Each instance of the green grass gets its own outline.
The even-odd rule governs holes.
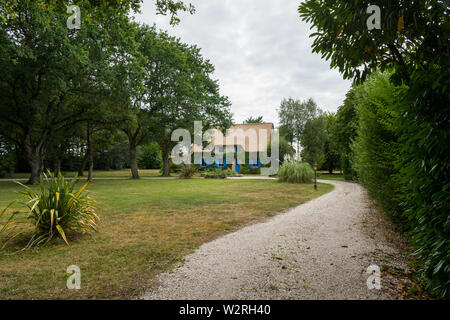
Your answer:
[[[329,180],[343,181],[345,180],[343,174],[335,173],[332,174],[320,172],[318,174],[318,179]]]
[[[314,192],[312,184],[287,184],[272,180],[212,180],[194,179],[190,180],[131,180],[95,181],[89,186],[90,193],[99,203],[101,221],[99,234],[81,236],[69,235],[70,248],[59,240],[46,247],[11,255],[4,255],[22,247],[25,239],[19,239],[0,254],[0,299],[114,299],[131,298],[141,294],[159,272],[170,269],[201,244],[249,224],[257,222],[331,191],[333,186],[319,183],[319,190]],[[81,290],[74,291],[66,289],[66,268],[71,265],[78,265],[81,269]],[[16,183],[0,181],[0,209],[18,196]]]
[[[130,169],[124,169],[120,170],[100,171],[93,171],[93,178],[131,178],[131,173]],[[140,169],[139,173],[141,177],[161,177],[162,175],[159,169]],[[15,173],[12,175],[12,179],[28,179],[30,175],[29,173]],[[63,172],[63,175],[70,178],[75,176],[76,172]],[[260,174],[246,174],[243,176],[260,176]],[[176,177],[180,174],[174,173],[171,174],[172,177]],[[87,172],[85,171],[83,177],[87,177]],[[201,176],[198,173],[194,176]],[[0,177],[0,181],[2,180]]]
[[[93,171],[93,177],[123,177],[123,178],[127,177],[131,177],[131,173],[130,169],[125,169],[121,170],[99,171]],[[160,169],[143,169],[139,171],[141,177],[161,177]],[[11,178],[18,179],[29,178],[30,174],[28,173],[14,173]],[[65,177],[74,177],[77,172],[63,172]],[[87,177],[87,171],[84,172],[84,177]]]

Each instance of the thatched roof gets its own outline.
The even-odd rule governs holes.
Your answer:
[[[211,142],[214,142],[220,145],[232,147],[236,145],[243,147],[246,152],[256,152],[265,151],[270,140],[274,127],[273,123],[264,123],[260,124],[239,124],[231,126],[227,131],[225,138],[220,130],[214,130],[214,134],[211,138]],[[195,146],[193,148],[193,152],[201,152],[201,147]]]

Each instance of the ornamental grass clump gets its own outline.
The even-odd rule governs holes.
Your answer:
[[[308,163],[290,162],[285,162],[281,167],[278,172],[278,178],[280,182],[299,183],[312,183],[314,176],[314,172],[312,168]]]
[[[10,216],[0,228],[0,239],[5,247],[12,239],[16,238],[20,235],[26,235],[31,232],[30,238],[23,250],[47,244],[56,237],[60,237],[68,246],[69,244],[66,234],[70,232],[77,232],[84,233],[96,231],[100,220],[97,214],[94,200],[83,193],[87,187],[88,183],[78,190],[74,191],[74,188],[79,180],[78,176],[69,182],[59,173],[56,177],[53,173],[43,174],[40,180],[39,190],[35,191],[29,187],[17,182],[25,189],[19,192],[25,197],[24,201],[15,201],[9,204],[0,214],[0,219],[14,203],[19,203],[26,207],[25,211],[13,211]]]

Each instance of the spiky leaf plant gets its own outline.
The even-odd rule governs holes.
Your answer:
[[[83,193],[88,185],[87,182],[80,190],[73,191],[80,178],[76,177],[71,181],[67,181],[60,173],[56,176],[49,172],[41,177],[39,189],[35,191],[29,187],[17,182],[25,189],[19,192],[24,195],[25,201],[16,200],[9,204],[0,214],[0,219],[14,203],[19,203],[26,207],[26,211],[14,210],[0,229],[0,238],[3,243],[3,247],[13,239],[20,235],[31,231],[31,236],[24,250],[49,243],[54,237],[61,237],[68,246],[67,232],[88,232],[97,231],[97,227],[100,221],[100,219],[96,212],[95,201]]]

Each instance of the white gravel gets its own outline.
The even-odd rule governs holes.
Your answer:
[[[366,283],[369,276],[366,271],[369,266],[375,263],[371,257],[373,252],[380,251],[395,255],[397,249],[387,242],[376,242],[364,232],[363,218],[369,209],[364,190],[358,184],[334,181],[322,181],[335,185],[335,190],[325,195],[272,218],[266,222],[250,226],[203,245],[194,253],[186,257],[184,263],[170,272],[160,274],[144,295],[142,299],[187,299],[198,300],[220,299],[387,299],[396,298],[382,290],[369,290]]]

